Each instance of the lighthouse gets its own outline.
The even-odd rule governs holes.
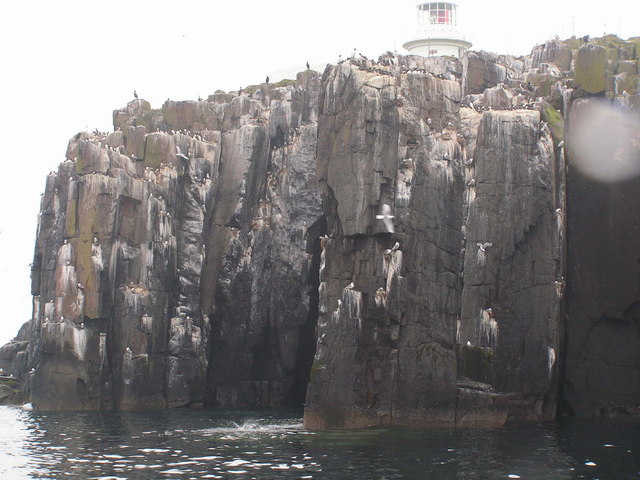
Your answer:
[[[458,27],[457,4],[452,2],[428,2],[420,1],[417,5],[417,16],[416,33],[414,38],[404,43],[403,47],[411,54],[426,56],[448,56],[461,57],[465,50],[471,47],[471,42],[465,40]]]

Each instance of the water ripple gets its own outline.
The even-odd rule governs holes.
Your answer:
[[[199,411],[147,412],[90,412],[42,413],[0,406],[0,421],[4,428],[0,442],[0,478],[11,480],[63,478],[68,479],[123,480],[236,478],[240,480],[259,479],[369,480],[392,479],[535,479],[612,478],[638,479],[637,439],[640,435],[640,422],[578,421],[559,423],[516,425],[492,431],[448,430],[373,429],[353,432],[309,432],[304,430],[299,417],[288,415],[265,415]]]

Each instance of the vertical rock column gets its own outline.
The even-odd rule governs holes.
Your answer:
[[[203,205],[210,201],[217,176],[219,149],[214,135],[207,143],[189,136],[159,132],[146,135],[145,128],[123,125],[129,122],[153,122],[153,112],[146,110],[144,101],[136,101],[114,117],[126,128],[111,134],[79,134],[70,141],[66,160],[50,179],[43,202],[34,263],[33,288],[38,300],[34,309],[35,338],[29,359],[34,370],[31,380],[31,401],[38,409],[161,408],[202,403],[207,359],[207,321],[200,313],[198,284],[203,254]],[[177,157],[177,145],[186,153]]]
[[[306,428],[352,428],[384,424],[431,425],[452,425],[455,418],[456,388],[455,319],[459,306],[458,273],[463,192],[461,150],[456,134],[459,84],[428,74],[356,61],[330,68],[325,74],[320,100],[318,167],[329,234],[322,241],[322,254],[317,353],[312,367],[305,411]],[[386,202],[395,213],[396,233],[387,233],[375,216]]]
[[[567,320],[566,325],[567,351],[563,393],[563,413],[581,416],[612,416],[638,414],[640,402],[640,269],[640,183],[638,166],[640,161],[640,122],[636,105],[640,105],[637,93],[630,89],[624,94],[608,100],[591,96],[574,97],[567,115],[568,121],[567,150],[569,167],[567,176],[568,224]],[[594,85],[606,88],[602,71],[583,72],[585,84],[595,90]],[[583,65],[598,51],[585,48],[581,53]]]
[[[461,425],[485,425],[500,424],[509,415],[519,418],[552,418],[555,413],[555,403],[560,301],[555,282],[560,280],[560,243],[562,232],[554,210],[554,149],[549,130],[541,124],[539,111],[516,110],[485,112],[480,122],[472,170],[472,179],[467,183],[468,215],[465,225],[465,249],[461,314],[457,334],[461,368],[459,378],[489,383],[499,392],[512,392],[519,399],[502,403],[495,396],[487,395],[485,409],[479,392],[461,391],[457,423]]]

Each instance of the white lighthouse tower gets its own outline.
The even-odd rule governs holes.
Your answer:
[[[417,5],[417,26],[415,38],[404,43],[403,47],[411,54],[426,56],[448,56],[461,57],[465,50],[471,47],[472,43],[464,39],[458,28],[457,7],[456,3],[450,2],[431,2],[419,1]]]

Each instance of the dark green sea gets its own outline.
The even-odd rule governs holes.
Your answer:
[[[36,412],[14,407],[0,407],[0,479],[239,479],[316,479],[345,480],[368,479],[612,479],[621,480],[640,479],[640,420],[567,420],[559,422],[516,424],[494,430],[377,428],[362,431],[310,432],[303,429],[299,412],[290,413],[185,411],[124,412]]]

